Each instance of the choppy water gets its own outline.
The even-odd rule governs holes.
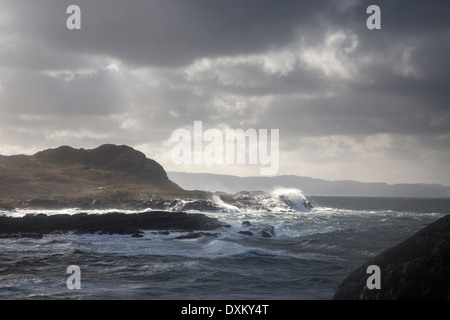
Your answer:
[[[205,236],[195,239],[175,239],[183,233],[173,232],[166,234],[146,231],[143,238],[133,238],[127,235],[53,235],[38,239],[0,239],[0,299],[253,299],[330,299],[341,281],[356,268],[381,251],[399,243],[427,225],[450,212],[450,199],[360,198],[310,197],[314,209],[309,212],[258,212],[206,213],[232,226],[215,232],[220,235]],[[264,224],[273,225],[276,236],[264,237],[256,232],[252,237],[241,233],[243,221],[248,221],[255,226]],[[79,265],[81,289],[68,290],[66,283],[68,277],[67,268],[71,265]]]

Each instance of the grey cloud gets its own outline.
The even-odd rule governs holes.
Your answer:
[[[332,0],[328,1],[216,0],[140,1],[98,0],[58,1],[4,0],[0,5],[0,119],[1,129],[0,144],[55,146],[62,143],[82,147],[91,147],[108,142],[134,145],[159,144],[159,151],[174,129],[192,126],[194,120],[203,120],[208,127],[229,126],[233,128],[279,128],[284,151],[295,152],[302,138],[316,139],[321,145],[310,145],[312,153],[324,163],[353,161],[361,156],[366,138],[387,135],[392,139],[392,145],[383,145],[375,151],[395,161],[406,161],[419,165],[422,160],[435,156],[436,168],[442,169],[449,156],[447,144],[450,130],[450,79],[449,4],[445,1],[400,1]],[[72,4],[80,5],[82,12],[82,31],[69,31],[66,27],[66,8]],[[382,30],[371,31],[366,28],[366,9],[369,4],[378,4],[382,10]],[[331,146],[326,142],[329,136],[343,137]],[[337,151],[320,154],[320,149],[329,147]],[[202,69],[202,60],[210,66]],[[439,169],[432,169],[433,178]],[[339,38],[333,42],[329,35]],[[410,138],[412,142],[401,145]]]
[[[92,115],[116,113],[126,106],[126,98],[121,85],[116,77],[108,74],[107,70],[96,70],[86,74],[74,74],[70,72],[52,75],[22,70],[5,75],[0,75],[2,90],[0,94],[0,110],[4,113],[29,114],[59,114],[68,116],[82,114],[86,116]]]

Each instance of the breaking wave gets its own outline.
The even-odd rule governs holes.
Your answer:
[[[300,189],[290,188],[284,188],[278,187],[273,190],[271,194],[275,198],[287,205],[292,209],[296,211],[300,211],[302,212],[309,211],[312,207],[312,206],[303,193]]]
[[[224,209],[224,211],[231,213],[240,213],[241,211],[239,208],[233,205],[225,203],[220,197],[219,195],[213,195],[213,196],[212,200],[214,204]]]
[[[222,209],[220,212],[228,212],[232,213],[247,212],[307,212],[311,210],[312,206],[300,189],[290,188],[276,188],[270,192],[254,191],[245,191],[239,192],[231,196],[227,196],[223,199],[218,195],[214,195],[212,200],[214,204]]]

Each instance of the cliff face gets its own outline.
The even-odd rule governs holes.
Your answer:
[[[346,278],[338,288],[333,298],[337,300],[346,299],[383,299],[387,300],[408,299],[420,300],[425,299],[450,299],[450,215],[447,215],[426,227],[400,244],[380,254],[369,261]],[[366,285],[366,281],[371,275],[366,273],[368,265],[377,265],[380,269],[381,288],[369,290]]]
[[[147,158],[142,152],[137,151],[130,147],[107,144],[91,150],[75,149],[68,146],[64,146],[54,149],[50,149],[39,152],[31,156],[20,155],[12,156],[0,156],[0,199],[52,196],[61,196],[96,188],[101,188],[108,185],[141,184],[147,186],[177,189],[182,189],[170,180],[162,166],[155,161]]]

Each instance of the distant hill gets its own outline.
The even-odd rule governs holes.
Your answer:
[[[92,189],[96,189],[111,185],[137,184],[141,185],[177,189],[182,189],[170,180],[162,166],[155,161],[147,158],[144,154],[130,147],[107,144],[91,150],[77,149],[67,146],[42,151],[30,156],[24,155],[0,156],[0,199],[12,199],[63,196]]]
[[[186,190],[203,190],[213,192],[220,191],[232,193],[244,190],[254,191],[258,190],[265,191],[269,191],[276,187],[296,188],[300,189],[308,196],[366,196],[389,197],[450,197],[450,187],[436,184],[396,184],[392,185],[385,183],[366,183],[354,181],[330,181],[292,175],[287,175],[272,177],[240,177],[229,175],[223,175],[204,173],[196,173],[168,172],[168,177]]]

